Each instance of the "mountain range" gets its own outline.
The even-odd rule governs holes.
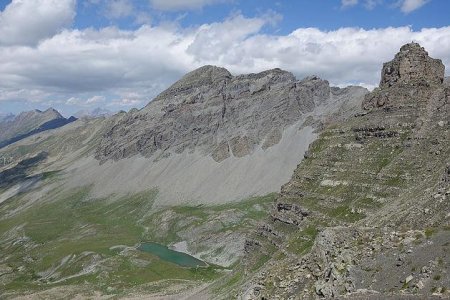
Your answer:
[[[0,118],[0,148],[1,148],[35,134],[44,131],[57,128],[65,125],[76,120],[76,118],[72,117],[65,119],[57,110],[50,108],[44,111],[36,110],[23,112],[16,116],[10,114]]]
[[[431,58],[419,44],[411,43],[402,47],[393,60],[382,65],[380,86],[372,91],[356,86],[337,88],[315,75],[298,80],[291,72],[274,69],[255,74],[233,75],[222,67],[205,66],[188,73],[141,109],[113,114],[107,112],[81,113],[67,120],[54,110],[28,112],[0,119],[0,223],[0,296],[7,299],[91,297],[95,298],[240,299],[416,299],[448,297],[449,291],[450,166],[449,119],[450,86],[441,60]],[[194,257],[204,263],[195,267],[185,267],[163,256],[143,250],[152,248],[153,243]]]

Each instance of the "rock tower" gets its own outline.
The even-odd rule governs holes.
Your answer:
[[[365,97],[363,104],[363,109],[370,110],[376,108],[389,108],[421,105],[420,102],[425,102],[429,96],[426,91],[431,88],[443,85],[444,79],[445,67],[440,59],[431,58],[426,50],[417,43],[413,43],[403,45],[392,61],[384,63],[381,74],[381,79],[379,87]]]

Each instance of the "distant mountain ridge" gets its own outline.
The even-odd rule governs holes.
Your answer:
[[[38,110],[34,110],[20,113],[19,115],[15,116],[10,115],[0,120],[0,148],[4,147],[34,134],[44,131],[57,128],[63,126],[76,120],[76,117],[64,118],[57,110],[50,108],[44,111]]]
[[[79,118],[90,118],[105,117],[109,117],[113,115],[115,113],[110,110],[103,108],[97,107],[99,108],[91,109],[80,110],[75,113],[74,112],[74,117]]]
[[[2,122],[6,122],[11,120],[14,119],[15,115],[11,113],[7,114],[0,114],[0,123]]]

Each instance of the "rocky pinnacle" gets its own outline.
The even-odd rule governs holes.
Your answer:
[[[440,59],[434,59],[428,56],[428,52],[417,43],[412,42],[403,46],[392,61],[388,62],[383,65],[381,82],[380,83],[380,88],[390,87],[397,84],[414,84],[418,83],[435,84],[442,84],[444,79],[444,73],[445,67]]]
[[[376,108],[398,108],[406,106],[416,106],[423,102],[425,103],[430,96],[429,92],[436,87],[443,86],[444,80],[445,67],[440,59],[435,59],[428,56],[428,52],[417,43],[410,43],[401,47],[400,52],[398,52],[393,60],[384,64],[382,69],[380,86],[371,93],[366,95],[363,105],[364,110],[370,110]],[[410,97],[412,93],[420,97]]]

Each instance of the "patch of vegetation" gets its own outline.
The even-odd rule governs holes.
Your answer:
[[[362,198],[356,202],[359,207],[366,208],[379,208],[383,206],[383,204],[377,201],[372,198],[364,197],[366,198]]]
[[[431,238],[431,237],[436,231],[436,229],[434,228],[426,228],[424,232],[427,239]]]
[[[275,192],[264,196],[252,197],[239,202],[235,202],[219,205],[175,206],[165,208],[155,212],[141,221],[141,224],[150,229],[145,235],[145,239],[168,245],[175,242],[181,241],[178,232],[191,228],[203,226],[209,222],[213,222],[214,226],[209,229],[211,233],[216,233],[225,232],[231,230],[235,232],[247,228],[253,228],[255,222],[265,219],[268,215],[270,208],[276,197]],[[232,222],[223,223],[219,221],[223,214],[229,214],[237,218]],[[162,232],[161,227],[162,221],[167,229]]]
[[[238,202],[233,202],[225,204],[209,207],[214,211],[221,211],[230,209],[234,209],[254,214],[256,210],[256,215],[258,215],[257,212],[264,211],[263,207],[260,209],[256,209],[254,205],[265,205],[273,203],[277,197],[277,193],[271,193],[263,196],[259,196],[251,197],[242,201]],[[266,215],[262,216],[265,217]]]
[[[342,205],[335,208],[329,209],[326,213],[331,217],[341,220],[341,221],[353,223],[362,219],[365,217],[363,214],[353,211],[352,210],[348,205]]]
[[[269,262],[270,257],[269,255],[263,254],[261,255],[260,255],[258,259],[254,265],[253,264],[252,269],[256,271],[257,270],[263,266],[268,260]]]
[[[325,132],[323,132],[320,137],[311,144],[309,148],[309,151],[316,154],[324,150],[328,144],[326,139],[327,133]]]
[[[311,225],[295,234],[290,240],[287,248],[290,252],[295,253],[301,255],[305,254],[310,251],[318,234],[318,229],[313,225]]]
[[[390,178],[386,180],[386,185],[391,186],[399,186],[403,183],[403,179],[398,175],[394,177],[390,177]]]
[[[58,170],[56,171],[50,171],[42,173],[43,179],[44,180],[48,180],[56,178],[59,175],[60,171]]]
[[[198,217],[202,219],[204,219],[207,217],[207,213],[205,211],[204,205],[200,204],[201,205],[193,206],[176,206],[171,208],[175,213],[185,215]]]

